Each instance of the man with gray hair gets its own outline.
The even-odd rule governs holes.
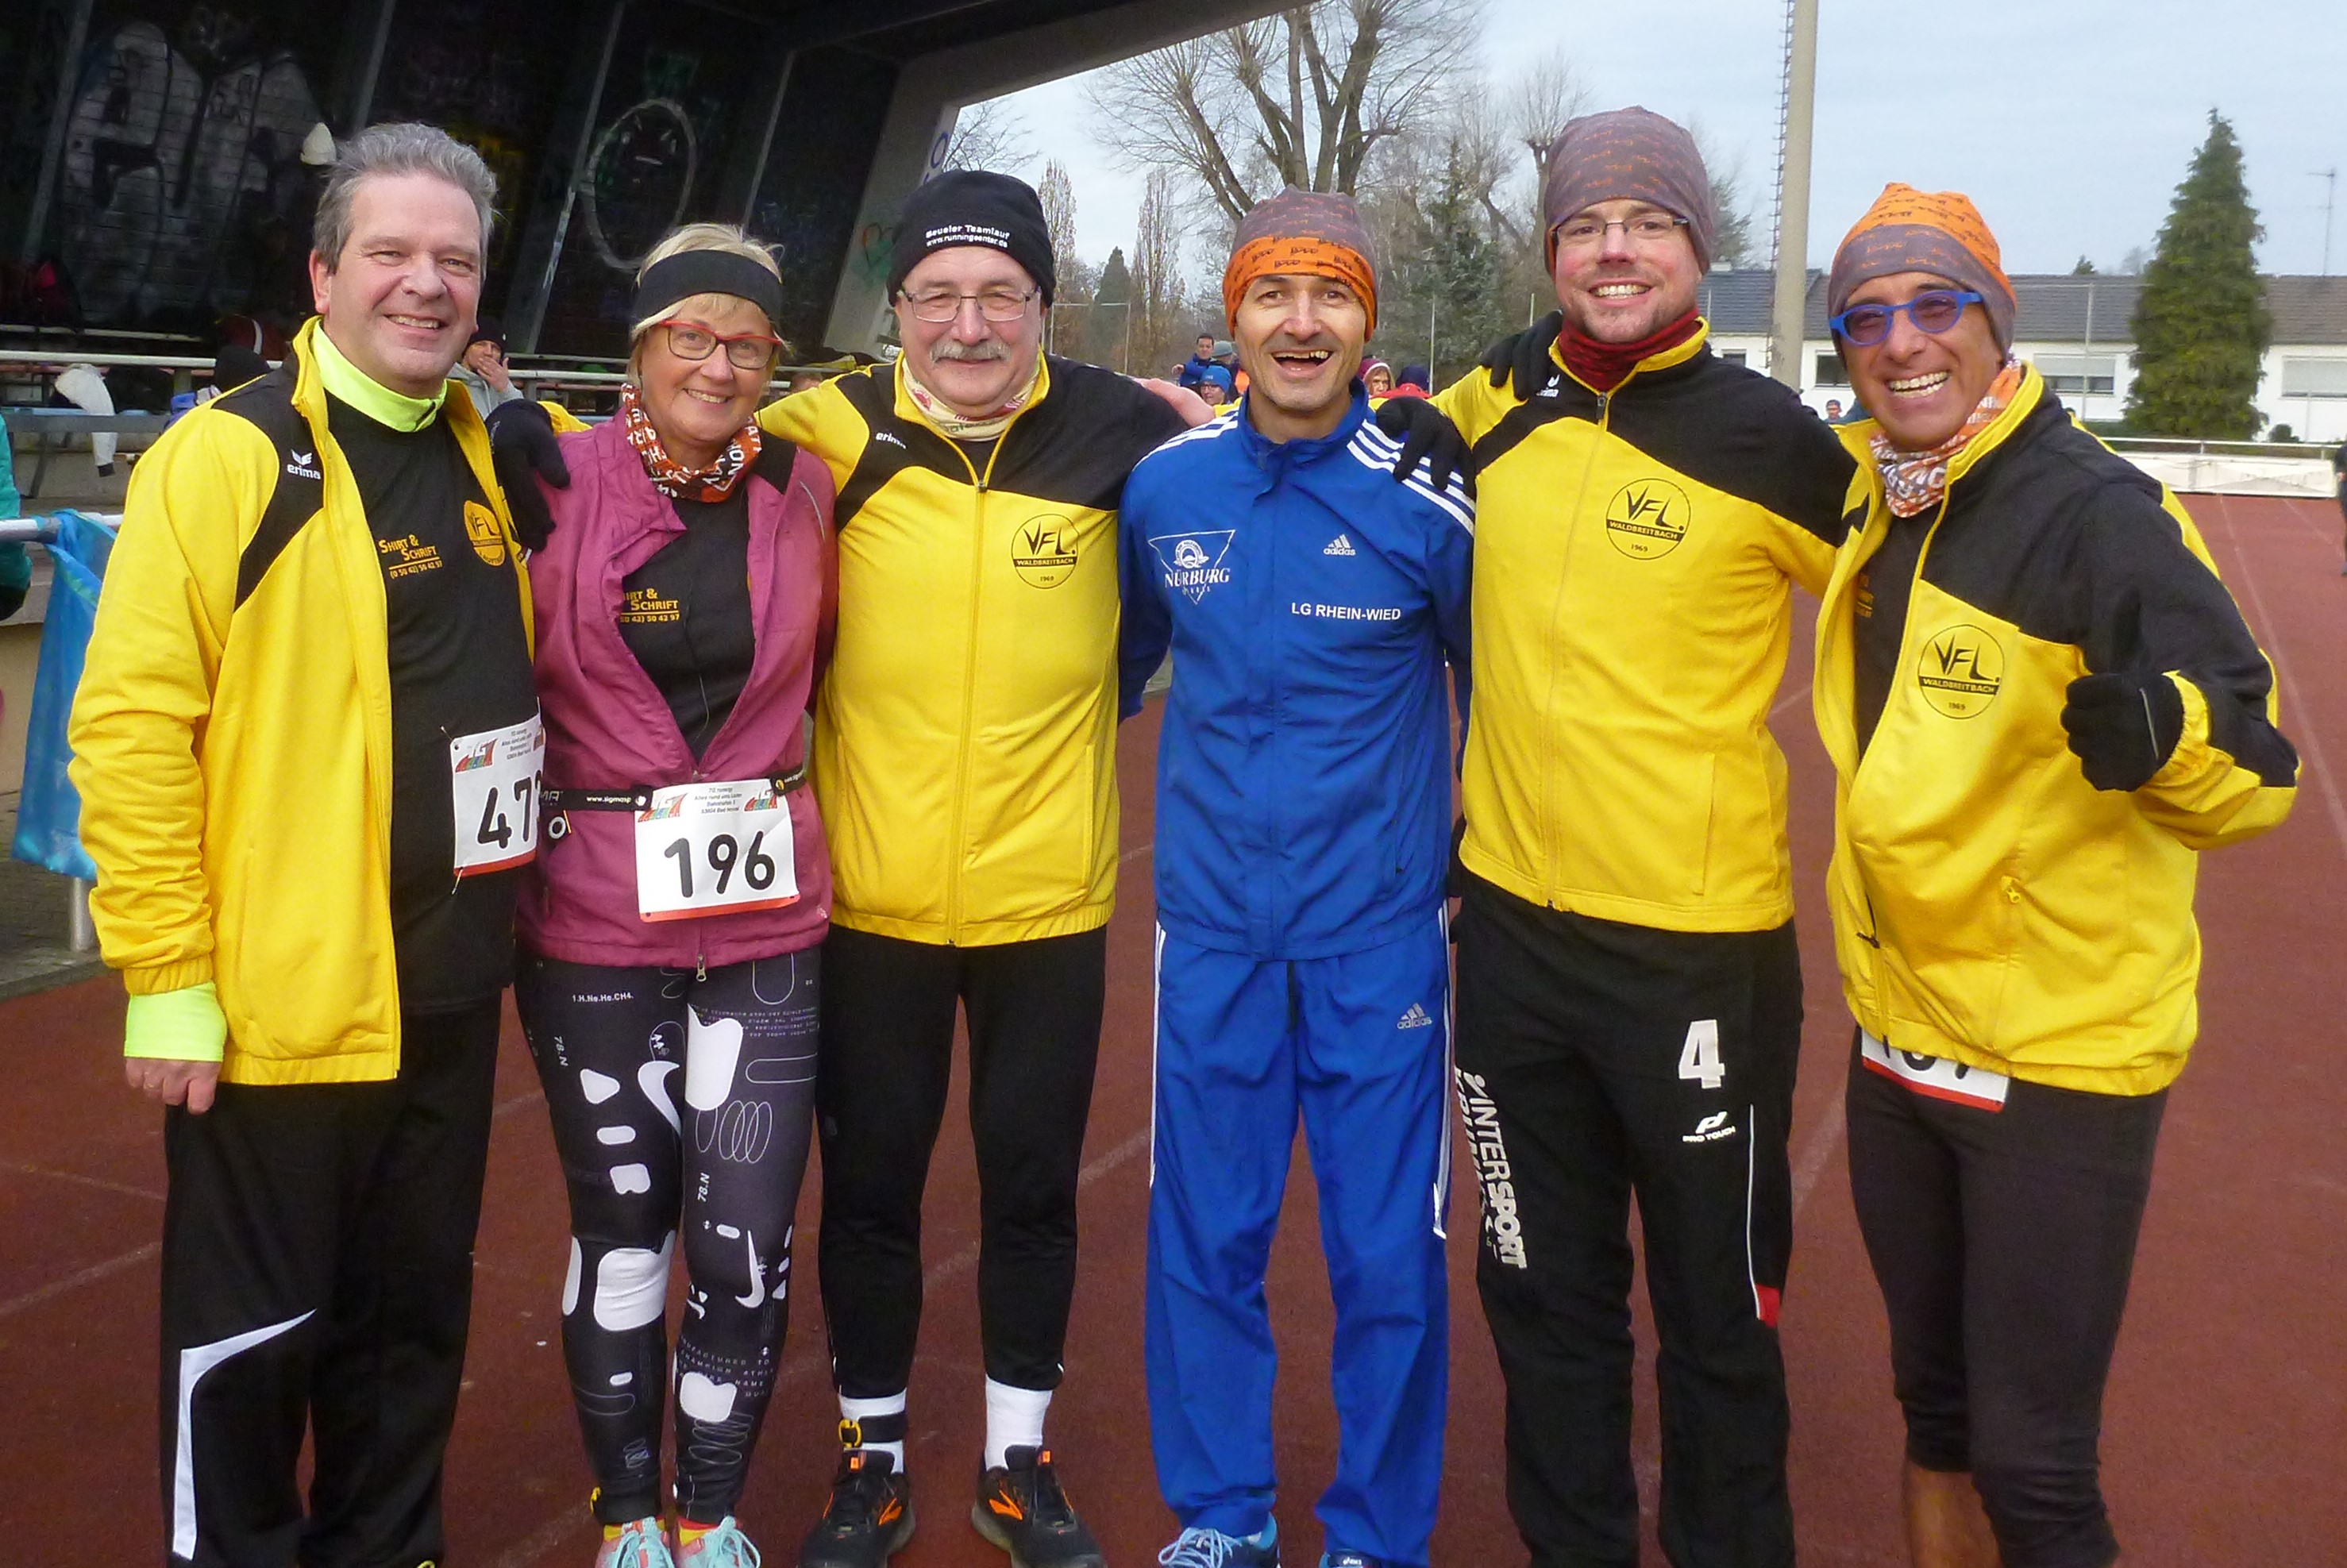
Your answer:
[[[84,841],[99,870],[93,911],[105,957],[126,981],[126,1077],[164,1109],[169,1192],[161,1243],[161,1475],[170,1559],[193,1564],[410,1567],[442,1558],[441,1470],[461,1377],[503,989],[510,978],[515,872],[534,854],[539,727],[530,672],[527,587],[479,417],[446,377],[474,330],[495,182],[477,154],[429,126],[386,124],[345,142],[321,193],[310,272],[316,311],[279,369],[202,405],[166,435],[135,473],[71,725]],[[306,1430],[315,1463],[305,1507],[296,1474]]]

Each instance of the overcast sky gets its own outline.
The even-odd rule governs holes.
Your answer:
[[[2347,6],[2335,0],[2266,0],[2251,8],[2196,0],[1986,0],[1931,10],[1868,0],[1821,0],[1809,263],[1823,267],[1840,237],[1888,179],[1971,194],[2000,240],[2009,272],[2067,272],[2082,252],[2108,271],[2134,246],[2150,247],[2214,107],[2231,120],[2244,148],[2250,194],[2267,231],[2259,260],[2265,272],[2313,273],[2323,270],[2325,182],[2311,171],[2347,167]],[[1487,0],[1484,61],[1499,85],[1517,63],[1563,46],[1601,108],[1635,103],[1678,118],[1697,118],[1727,159],[1738,159],[1761,226],[1772,208],[1782,8],[1771,0],[1646,0],[1593,6],[1577,0]],[[1079,77],[1010,99],[1039,152],[1046,142],[1071,170],[1081,252],[1094,261],[1132,241],[1141,177],[1111,169],[1091,138]],[[2347,189],[2332,223],[2331,271],[2347,273]]]

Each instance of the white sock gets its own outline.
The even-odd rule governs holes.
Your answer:
[[[869,1451],[888,1453],[892,1458],[896,1472],[901,1474],[906,1471],[906,1449],[903,1435],[903,1418],[907,1409],[907,1394],[901,1391],[894,1395],[876,1399],[860,1399],[841,1396],[838,1402],[844,1422],[863,1422],[878,1418],[897,1417],[898,1420],[888,1423],[888,1428],[899,1433],[893,1440],[865,1440],[858,1446]]]
[[[1052,1396],[1050,1390],[1030,1390],[1001,1384],[989,1378],[986,1382],[987,1424],[985,1463],[989,1469],[1007,1466],[1007,1450],[1013,1446],[1043,1447],[1043,1421]]]

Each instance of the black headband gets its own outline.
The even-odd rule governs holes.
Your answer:
[[[658,316],[682,301],[709,292],[742,298],[763,310],[772,329],[779,323],[783,313],[782,286],[774,273],[747,257],[723,251],[701,250],[680,252],[661,260],[646,272],[637,288],[630,320],[640,323]]]

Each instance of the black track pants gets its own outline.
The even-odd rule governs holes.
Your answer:
[[[1890,1318],[1895,1389],[1907,1422],[1907,1455],[1922,1469],[1973,1473],[2008,1568],[2104,1568],[2119,1555],[2098,1484],[2102,1396],[2125,1306],[2166,1097],[2091,1094],[2013,1081],[2000,1112],[1921,1094],[1853,1058],[1847,1091],[1850,1169],[1858,1219]]]
[[[886,1398],[907,1388],[923,1300],[919,1214],[930,1156],[948,1102],[957,999],[965,1010],[970,1044],[969,1111],[980,1189],[981,1235],[978,1283],[986,1376],[1006,1385],[1039,1390],[1058,1387],[1077,1256],[1077,1187],[1104,1005],[1105,930],[969,948],[917,943],[834,927],[827,939],[818,1114],[824,1172],[820,1276],[838,1392],[853,1399]]]
[[[402,1016],[402,1071],[391,1082],[270,1086],[222,1084],[210,1112],[167,1111],[164,1142],[170,1181],[162,1248],[161,1481],[169,1556],[208,1568],[407,1568],[443,1557],[440,1478],[462,1373],[499,1022],[497,1000],[458,1011]],[[295,1471],[308,1427],[315,1456],[306,1518]]]
[[[562,1306],[562,1342],[583,1438],[598,1484],[595,1512],[607,1524],[660,1514],[661,1426],[671,1369],[665,1351],[669,1262],[681,1234],[690,1290],[673,1358],[676,1498],[682,1517],[710,1525],[734,1512],[771,1395],[786,1327],[793,1222],[805,1164],[814,1093],[819,958],[813,949],[708,970],[584,966],[525,955],[517,976],[517,1001],[542,1083],[569,1195],[573,1238]]]
[[[1635,1192],[1660,1350],[1657,1373],[1662,1437],[1660,1542],[1676,1568],[1773,1568],[1794,1561],[1785,1466],[1789,1419],[1776,1317],[1789,1256],[1791,1220],[1787,1143],[1801,1014],[1798,952],[1791,926],[1753,934],[1689,936],[1544,910],[1470,876],[1458,926],[1457,1083],[1484,1201],[1477,1282],[1506,1383],[1509,1505],[1537,1568],[1630,1568],[1637,1563],[1637,1499],[1631,1460],[1633,1255],[1626,1231]]]

